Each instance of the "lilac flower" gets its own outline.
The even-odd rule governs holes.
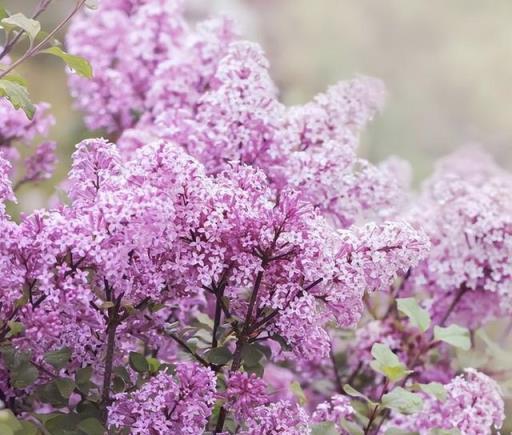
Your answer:
[[[200,24],[196,31],[184,20],[182,0],[129,1],[106,0],[101,2],[98,11],[83,13],[74,20],[67,37],[67,42],[70,52],[86,57],[91,62],[96,76],[91,80],[86,80],[75,75],[70,75],[70,85],[78,107],[86,113],[86,122],[92,129],[101,128],[120,134],[125,129],[136,125],[139,117],[145,113],[144,123],[148,123],[153,117],[151,110],[157,115],[173,107],[180,109],[194,103],[196,97],[207,85],[217,60],[227,42],[233,38],[232,26],[225,20],[213,21]]]
[[[352,420],[354,415],[354,411],[350,403],[349,397],[337,394],[330,398],[330,400],[319,404],[313,413],[311,418],[313,422],[334,422],[336,429],[340,435],[348,435],[349,433],[341,427],[340,422],[342,420]]]
[[[410,219],[425,228],[433,246],[428,256],[413,273],[414,285],[426,287],[432,297],[432,313],[439,318],[445,311],[444,307],[456,298],[461,298],[450,320],[472,327],[476,327],[510,310],[512,298],[510,258],[512,254],[512,202],[508,193],[512,185],[512,177],[496,166],[489,157],[473,149],[459,152],[441,162],[432,178],[425,185],[423,193]],[[471,159],[471,166],[466,165]]]
[[[139,389],[133,393],[120,393],[114,397],[114,402],[109,408],[109,427],[113,429],[130,428],[130,433],[144,435],[149,433],[162,434],[175,433],[195,435],[200,433],[204,430],[214,402],[215,386],[215,377],[212,371],[191,363],[180,363],[176,368],[176,375],[161,372],[152,378]]]
[[[252,414],[246,421],[247,429],[242,431],[241,434],[246,435],[259,435],[272,434],[295,435],[305,435],[310,433],[310,419],[305,410],[298,405],[285,401],[280,401],[260,406],[253,409]]]
[[[25,161],[26,174],[23,180],[32,181],[44,180],[50,178],[54,170],[57,161],[55,155],[56,143],[48,141],[46,142],[42,142],[36,149],[35,153],[27,158]]]
[[[416,431],[423,435],[429,434],[432,429],[457,429],[464,435],[483,435],[493,433],[493,429],[499,429],[505,417],[502,393],[496,382],[487,376],[473,369],[466,369],[464,374],[456,377],[444,387],[448,397],[443,401],[438,400],[431,396],[426,397],[424,408],[420,413],[410,417],[402,416],[397,416],[389,422],[389,427],[398,427],[408,430]]]
[[[236,372],[229,375],[227,381],[227,390],[220,396],[226,399],[228,409],[232,411],[238,419],[243,420],[252,414],[252,410],[257,406],[262,405],[269,402],[269,396],[266,391],[267,386],[264,381],[259,378],[254,374],[250,374],[242,372]]]

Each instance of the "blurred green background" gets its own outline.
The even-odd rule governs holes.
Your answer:
[[[414,169],[416,183],[428,175],[436,158],[468,142],[479,143],[496,157],[504,167],[512,168],[512,0],[385,0],[187,0],[188,13],[193,21],[217,12],[224,12],[234,17],[243,37],[261,42],[271,60],[273,76],[281,91],[282,100],[291,104],[307,102],[313,95],[339,80],[351,78],[357,74],[370,75],[381,78],[388,88],[389,96],[386,108],[374,121],[363,137],[361,153],[375,162],[393,153],[410,161]],[[56,183],[64,178],[69,166],[69,158],[76,143],[91,134],[84,129],[80,115],[73,108],[66,85],[66,78],[62,64],[54,58],[40,56],[24,65],[21,72],[28,78],[33,101],[50,101],[57,121],[51,135],[59,144],[60,165],[55,178],[35,189],[28,188],[20,190],[20,203],[18,211],[44,206]],[[54,0],[53,5],[42,18],[43,28],[48,29],[60,19],[72,5],[73,0]],[[0,0],[1,6],[30,14],[39,0]]]

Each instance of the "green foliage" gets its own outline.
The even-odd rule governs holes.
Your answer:
[[[27,34],[32,44],[37,36],[41,30],[41,26],[38,21],[27,17],[21,13],[17,13],[4,18],[0,22],[2,28],[4,28],[8,33],[14,29],[19,29]]]
[[[208,361],[213,364],[218,365],[223,365],[227,363],[231,360],[233,356],[230,350],[224,346],[214,348],[209,351],[206,356]]]
[[[350,435],[364,435],[364,432],[362,428],[357,424],[355,422],[342,419],[339,423],[342,428],[346,430]]]
[[[397,306],[398,310],[406,315],[414,325],[424,332],[429,328],[431,323],[431,319],[428,311],[419,306],[418,302],[413,298],[398,298],[397,301]]]
[[[129,361],[130,367],[134,370],[139,373],[144,373],[148,371],[149,370],[149,366],[148,361],[147,361],[145,356],[139,353],[135,352],[130,352],[129,355]]]
[[[77,428],[87,435],[103,435],[106,431],[98,419],[90,417],[83,420],[78,423]]]
[[[30,352],[20,352],[9,346],[6,346],[0,349],[4,361],[9,371],[10,381],[11,385],[15,388],[24,388],[29,386],[39,377],[39,370],[32,364],[31,359],[32,356]]]
[[[437,341],[442,341],[447,343],[453,346],[461,349],[466,351],[471,348],[471,342],[468,329],[454,324],[447,327],[443,327],[437,326],[434,327],[434,339]]]
[[[444,387],[441,383],[436,382],[432,382],[428,384],[415,384],[418,388],[424,392],[433,396],[437,399],[441,401],[445,400],[447,396],[447,393]]]
[[[0,96],[5,97],[10,101],[14,108],[23,110],[29,119],[32,119],[35,113],[35,107],[30,100],[28,92],[25,86],[19,84],[17,81],[13,81],[12,76],[7,76],[0,80]]]
[[[353,397],[362,399],[370,403],[370,404],[374,404],[368,397],[354,388],[348,384],[344,384],[346,385],[343,385],[343,389],[347,395]]]
[[[320,422],[322,423],[317,423],[312,425],[311,431],[311,435],[338,435],[338,432],[334,423],[332,422]]]
[[[44,53],[56,56],[63,60],[66,64],[68,66],[78,74],[84,77],[88,78],[92,78],[93,74],[92,68],[90,64],[87,60],[82,57],[70,54],[63,51],[60,47],[55,46],[41,51],[41,53]]]
[[[418,394],[410,392],[405,389],[401,387],[397,387],[390,392],[384,395],[382,399],[382,405],[387,408],[397,411],[403,414],[413,414],[422,410],[423,404],[423,400]]]
[[[0,412],[0,434],[5,435],[35,435],[39,433],[37,429],[33,423],[26,421],[22,421],[18,420],[14,414],[10,410],[6,409],[2,409]]]
[[[292,392],[297,399],[298,403],[302,406],[303,406],[307,403],[307,399],[301,386],[299,382],[295,381],[294,381],[290,384],[290,388]]]
[[[375,343],[372,347],[371,353],[374,359],[370,364],[372,369],[386,376],[390,380],[394,382],[398,381],[408,375],[411,371],[407,370],[406,366],[402,363],[400,361],[397,355],[390,350],[389,346],[381,343]]]
[[[81,368],[76,371],[75,378],[75,384],[77,388],[82,394],[87,395],[89,391],[94,385],[90,380],[92,375],[92,367],[88,366],[90,367]]]
[[[19,335],[23,333],[25,329],[23,324],[19,322],[10,320],[12,321],[8,321],[9,332],[7,336],[8,338],[13,337]]]
[[[96,9],[98,6],[98,0],[86,0],[84,5],[90,9]]]
[[[71,350],[67,347],[54,351],[46,352],[44,355],[44,359],[47,363],[51,365],[57,370],[64,368],[68,363],[71,357]]]

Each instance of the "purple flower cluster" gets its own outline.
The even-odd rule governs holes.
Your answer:
[[[149,433],[176,433],[193,435],[201,433],[211,412],[211,408],[214,402],[215,382],[214,373],[193,363],[181,363],[176,368],[176,373],[173,375],[161,372],[133,393],[120,393],[114,397],[114,403],[109,409],[109,427],[118,429],[129,428],[131,434],[145,435]]]
[[[36,110],[34,117],[30,120],[24,112],[20,109],[14,109],[10,103],[5,99],[0,99],[0,118],[2,121],[0,125],[0,154],[13,164],[18,163],[20,159],[20,153],[17,146],[21,144],[25,147],[30,147],[35,138],[46,138],[50,129],[55,124],[55,119],[49,112],[50,106],[45,103],[40,103],[35,106]],[[32,155],[29,155],[24,162],[25,169],[25,173],[21,174],[19,182],[31,182],[43,180],[51,177],[56,163],[55,148],[56,150],[56,143],[48,140],[43,140],[36,148]]]
[[[446,400],[440,400],[426,395],[424,409],[419,413],[411,417],[397,416],[389,422],[391,427],[397,427],[424,435],[430,434],[433,429],[443,430],[457,430],[466,435],[484,435],[493,433],[493,429],[499,429],[505,417],[502,393],[497,383],[487,376],[473,369],[466,369],[463,374],[452,379],[445,387],[447,395]]]
[[[475,329],[490,320],[511,312],[512,304],[512,265],[510,261],[512,254],[512,199],[509,193],[512,186],[512,176],[499,168],[490,157],[477,148],[468,147],[440,161],[433,176],[426,181],[420,198],[411,213],[411,219],[427,232],[432,246],[428,256],[414,272],[412,277],[415,285],[425,288],[431,295],[431,310],[434,316],[440,317],[445,309],[455,298],[460,296],[460,301],[449,320]]]
[[[436,334],[449,321],[474,329],[511,310],[512,254],[512,178],[482,154],[457,154],[441,162],[416,199],[408,190],[409,166],[395,157],[375,166],[357,155],[360,132],[383,106],[384,88],[378,80],[362,77],[334,85],[302,106],[288,107],[281,103],[263,51],[257,44],[237,40],[231,21],[221,17],[190,26],[179,0],[102,0],[97,11],[83,11],[73,21],[67,39],[70,52],[90,59],[96,75],[90,80],[70,74],[71,91],[91,130],[104,129],[111,139],[86,139],[77,145],[65,187],[69,199],[12,220],[4,203],[17,200],[12,187],[13,143],[30,141],[37,135],[46,136],[53,120],[42,104],[32,122],[0,100],[0,117],[7,119],[0,132],[0,192],[0,400],[26,420],[45,412],[44,426],[60,421],[71,427],[94,423],[113,433],[154,434],[271,434],[350,433],[349,426],[374,435],[393,425],[424,434],[433,429],[459,429],[463,435],[487,433],[504,419],[503,400],[497,383],[471,368],[461,375],[448,344],[471,346],[465,330],[443,342]],[[45,140],[27,160],[23,182],[48,178],[54,164],[55,145]],[[424,407],[411,417],[402,416],[383,400],[402,390],[409,394],[396,401],[405,407],[409,395],[423,399]],[[444,402],[424,391],[416,396],[419,381],[444,383],[448,398]],[[405,311],[396,306],[397,296],[422,299]]]

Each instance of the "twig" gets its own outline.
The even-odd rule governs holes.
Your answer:
[[[0,53],[0,60],[8,54],[16,44],[25,32],[22,28],[21,30],[17,32],[15,37],[11,40],[7,42],[5,46]],[[31,18],[36,19],[44,12],[52,1],[53,0],[42,0],[40,3],[38,8]]]
[[[187,344],[187,343],[174,334],[172,333],[167,332],[167,335],[177,342],[185,351],[191,355],[199,362],[204,366],[207,367],[211,368],[211,364],[209,363],[203,358],[191,349]]]
[[[78,1],[75,7],[68,16],[39,43],[30,49],[21,57],[0,74],[0,80],[7,75],[16,68],[16,67],[27,59],[38,53],[45,44],[47,44],[56,33],[71,20],[71,19],[80,9],[84,5],[86,0],[78,0]]]

